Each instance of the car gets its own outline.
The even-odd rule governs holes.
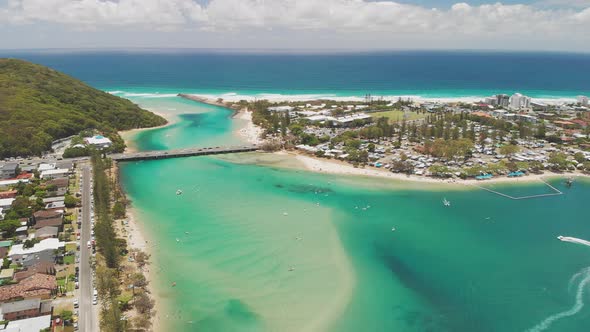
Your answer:
[[[91,243],[89,240],[87,243],[87,248],[90,249],[91,247]]]
[[[73,305],[74,303],[74,308],[78,308],[79,304],[79,303],[78,299],[74,299]]]
[[[79,289],[79,282],[75,282],[75,289]]]

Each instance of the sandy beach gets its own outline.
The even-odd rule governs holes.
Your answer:
[[[167,120],[167,123],[163,125],[155,127],[143,128],[139,128],[122,131],[118,132],[125,142],[126,146],[125,152],[133,153],[134,152],[138,152],[134,137],[141,132],[165,127],[173,124],[176,120],[172,115],[160,112],[152,109],[148,109],[148,111],[160,116]]]
[[[252,121],[252,112],[245,110],[240,110],[233,118],[244,121],[245,123],[244,127],[237,131],[238,136],[242,138],[249,143],[254,144],[260,144],[264,141],[261,138],[262,133],[262,129],[254,124]]]
[[[377,177],[395,180],[408,181],[420,183],[442,184],[471,185],[480,185],[490,183],[523,183],[538,182],[551,177],[590,177],[589,175],[581,173],[555,173],[546,171],[542,174],[531,174],[521,177],[510,178],[505,176],[501,177],[495,177],[491,179],[482,181],[483,180],[469,179],[465,180],[459,179],[440,179],[422,176],[393,173],[388,170],[370,167],[360,168],[356,168],[346,162],[334,160],[321,159],[293,152],[277,152],[280,154],[293,156],[296,160],[300,162],[306,170],[322,173],[359,176]]]
[[[299,102],[323,100],[331,100],[339,102],[365,102],[365,96],[340,96],[329,94],[306,94],[292,95],[263,93],[255,95],[242,95],[234,93],[227,93],[218,95],[196,94],[185,95],[185,98],[221,106],[217,100],[222,99],[224,103],[231,102],[238,102],[241,100],[252,101],[264,99],[274,103],[285,102]],[[396,101],[400,99],[413,101],[422,103],[426,102],[441,103],[473,103],[481,101],[490,96],[474,96],[452,97],[426,97],[418,95],[392,95],[388,96],[378,96],[389,101]],[[532,98],[533,101],[540,102],[547,104],[557,105],[575,102],[575,98]]]

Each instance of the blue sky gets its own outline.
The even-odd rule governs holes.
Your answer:
[[[340,49],[363,50],[386,49],[484,49],[517,50],[590,51],[590,0],[507,0],[502,2],[478,0],[467,1],[427,0],[372,1],[367,0],[85,0],[0,0],[0,48],[10,49],[29,48],[159,48],[306,49]]]

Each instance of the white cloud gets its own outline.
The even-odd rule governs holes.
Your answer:
[[[526,36],[537,38],[555,36],[583,39],[587,44],[590,27],[590,8],[564,9],[541,7],[526,5],[506,5],[499,3],[476,5],[458,3],[444,10],[386,1],[348,0],[211,0],[206,4],[201,5],[192,0],[9,0],[8,5],[0,9],[0,24],[15,24],[44,22],[78,28],[107,29],[111,27],[130,27],[146,31],[197,30],[239,33],[244,30],[251,32],[258,30],[303,31],[315,31],[343,35],[349,34],[415,36],[481,37]],[[584,4],[590,0],[545,0],[545,2],[562,2]]]

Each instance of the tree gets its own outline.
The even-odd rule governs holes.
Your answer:
[[[550,165],[551,163],[551,168],[555,170],[564,170],[568,168],[569,163],[567,159],[567,155],[561,152],[552,152],[549,157],[548,162]]]
[[[447,166],[441,165],[431,165],[428,170],[431,174],[436,177],[448,177],[452,176],[451,171]]]
[[[520,147],[518,145],[508,144],[507,145],[503,145],[499,150],[500,150],[500,154],[508,156],[511,156],[519,152],[520,151]]]
[[[31,203],[27,197],[17,196],[13,202],[11,206],[10,211],[6,214],[5,219],[10,219],[27,218],[32,216],[32,210],[30,206]]]
[[[141,268],[150,262],[149,261],[150,256],[144,252],[142,251],[138,251],[135,255],[135,259],[139,267]]]
[[[5,221],[0,221],[0,232],[4,232],[3,233],[4,238],[10,238],[14,236],[15,234],[16,229],[20,227],[21,225],[20,221],[18,220],[3,220]]]
[[[369,152],[375,152],[375,144],[373,143],[369,143],[367,148]]]
[[[145,288],[148,284],[148,282],[144,275],[141,273],[134,273],[132,277],[133,286],[137,288]]]
[[[134,301],[134,305],[138,312],[142,314],[150,313],[151,311],[154,307],[155,301],[148,296],[145,292],[141,292],[143,293],[138,294],[135,299]]]
[[[116,219],[120,219],[125,217],[126,215],[126,208],[124,203],[119,200],[120,201],[115,202],[115,203],[113,207],[113,217]]]
[[[64,199],[64,203],[66,207],[71,208],[76,207],[78,204],[78,199],[71,195],[66,195]]]
[[[574,154],[574,159],[579,163],[583,163],[587,160],[586,159],[583,153],[579,152],[578,152]]]

